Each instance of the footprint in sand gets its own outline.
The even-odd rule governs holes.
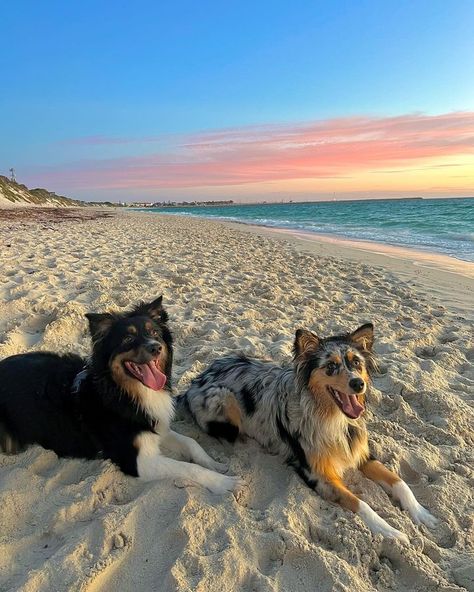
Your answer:
[[[432,359],[436,357],[437,352],[437,348],[434,346],[422,346],[424,347],[419,347],[415,349],[415,353],[419,358],[426,359]]]
[[[52,314],[50,315],[37,315],[33,316],[28,319],[10,335],[10,341],[18,347],[18,351],[27,350],[38,344],[43,338],[46,327],[57,318]]]
[[[20,328],[8,333],[6,341],[8,348],[6,355],[12,355],[28,350],[38,343],[42,338],[42,333],[33,333],[25,332]]]
[[[459,336],[456,331],[458,330],[458,328],[454,328],[440,336],[439,340],[441,344],[447,344],[452,343],[458,340]]]
[[[260,547],[257,560],[258,564],[258,570],[264,575],[270,577],[274,577],[277,572],[282,566],[286,550],[286,546],[283,540],[273,533],[271,536],[272,540],[265,541]]]

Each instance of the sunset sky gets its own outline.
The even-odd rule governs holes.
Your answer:
[[[0,105],[1,114],[0,175],[15,167],[19,181],[77,198],[95,200],[232,199],[237,200],[326,199],[336,193],[339,198],[418,196],[474,196],[474,1],[249,2],[134,2],[105,1],[76,3],[19,1],[2,8]]]

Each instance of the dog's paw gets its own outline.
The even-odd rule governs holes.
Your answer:
[[[229,469],[228,465],[214,460],[212,460],[212,461],[207,468],[208,468],[219,473],[226,473]]]
[[[361,501],[359,503],[359,509],[357,513],[369,528],[373,534],[381,534],[386,538],[399,540],[403,544],[410,544],[409,538],[405,534],[391,526],[370,507],[365,502]]]
[[[400,481],[393,486],[393,492],[395,499],[398,499],[403,509],[408,512],[415,524],[423,524],[430,528],[435,528],[439,521],[425,508],[418,502],[413,493],[405,482]]]
[[[415,524],[423,524],[429,528],[434,529],[439,524],[439,520],[435,517],[425,508],[420,504],[418,504],[418,507],[413,509],[409,512],[412,519]]]
[[[208,489],[213,493],[219,494],[223,494],[227,492],[236,492],[241,489],[244,484],[244,482],[240,477],[236,476],[225,476],[219,475],[220,478],[215,480],[213,483],[208,484]]]
[[[216,461],[209,457],[205,458],[200,458],[195,460],[196,464],[198,464],[203,467],[209,470],[219,473],[226,473],[229,469],[228,465]]]
[[[389,526],[389,528],[385,530],[382,534],[387,538],[391,539],[395,539],[399,541],[403,544],[406,545],[410,545],[410,541],[407,535],[400,531],[394,528]]]
[[[201,450],[192,456],[190,460],[195,463],[209,470],[220,473],[226,473],[228,470],[228,465],[215,460],[210,456],[202,450]]]

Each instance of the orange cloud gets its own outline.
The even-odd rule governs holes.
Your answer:
[[[135,145],[156,145],[156,152],[148,155],[86,161],[48,171],[36,171],[35,184],[93,190],[147,190],[224,187],[249,185],[253,187],[278,182],[283,187],[296,182],[307,191],[321,188],[356,185],[359,191],[394,188],[393,175],[417,178],[414,189],[422,187],[425,179],[428,187],[434,184],[427,180],[435,175],[438,188],[441,178],[453,180],[455,166],[457,178],[473,185],[472,172],[474,148],[474,112],[460,112],[433,116],[417,114],[394,117],[351,117],[291,125],[270,125],[221,130],[190,135],[137,138],[108,138],[99,136],[74,140],[74,144],[102,145],[106,151],[107,144],[126,144],[129,150]]]

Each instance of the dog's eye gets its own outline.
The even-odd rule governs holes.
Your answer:
[[[326,371],[327,375],[333,375],[336,371],[338,367],[336,363],[332,362],[329,362],[326,366]]]
[[[159,331],[155,329],[151,330],[151,335],[154,337],[158,337],[159,335]]]
[[[358,358],[354,358],[352,365],[356,368],[360,368],[361,366],[361,362]]]

